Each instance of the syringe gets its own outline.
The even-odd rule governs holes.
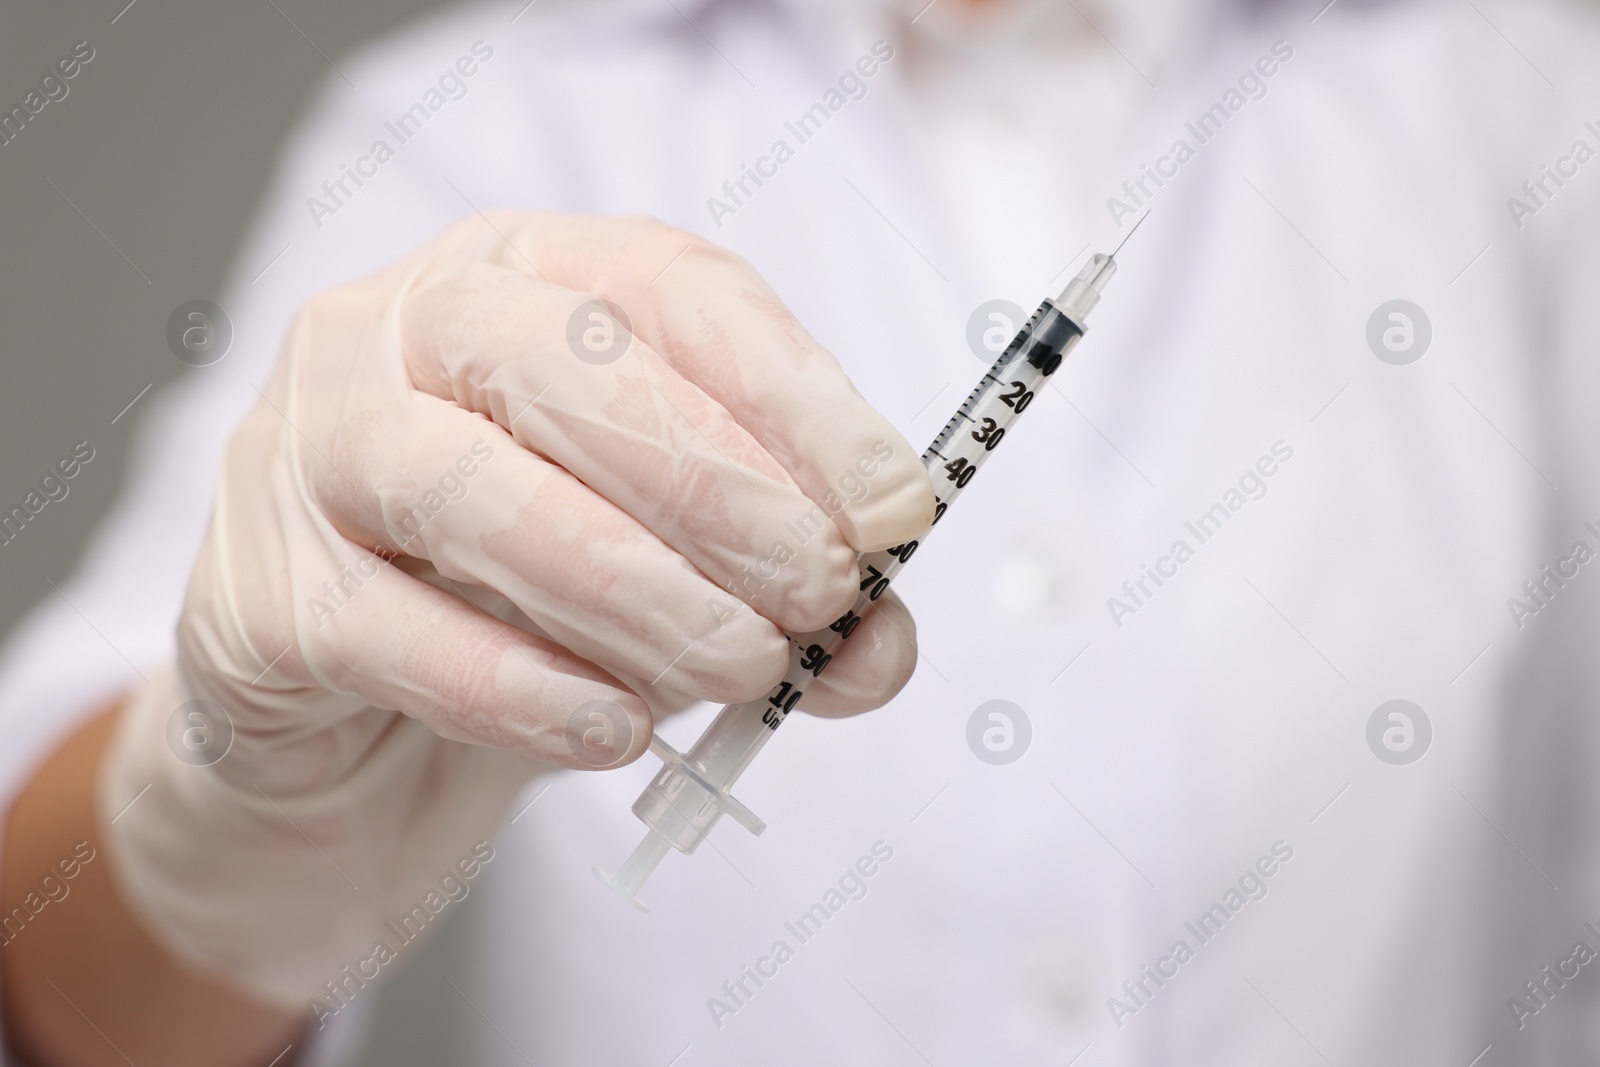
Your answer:
[[[860,593],[854,606],[824,631],[789,636],[792,646],[790,667],[783,680],[761,699],[725,706],[687,753],[678,753],[657,735],[649,746],[664,763],[631,809],[649,827],[645,837],[614,876],[595,867],[598,878],[641,910],[648,911],[637,892],[671,848],[691,854],[724,813],[755,834],[762,834],[766,824],[730,794],[729,790],[802,697],[805,687],[826,669],[837,646],[847,640],[919,546],[916,540],[859,556]],[[1046,299],[980,381],[921,458],[938,486],[934,525],[941,520],[1084,333],[1086,320],[1116,268],[1114,254],[1096,254],[1054,302]]]

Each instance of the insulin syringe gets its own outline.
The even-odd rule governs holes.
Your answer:
[[[790,636],[791,666],[781,682],[760,699],[725,706],[687,753],[678,753],[657,736],[649,746],[664,764],[631,808],[648,827],[646,835],[614,876],[596,868],[595,875],[641,910],[649,910],[638,898],[638,891],[670,849],[692,854],[724,813],[758,836],[766,824],[729,793],[733,785],[800,700],[807,685],[824,672],[840,642],[847,640],[919,546],[916,540],[859,556],[860,593],[854,606],[825,630]],[[1096,254],[1056,300],[1044,301],[921,457],[938,487],[934,524],[941,520],[1085,332],[1085,322],[1116,267],[1114,255]]]

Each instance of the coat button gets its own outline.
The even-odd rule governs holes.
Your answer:
[[[1081,1019],[1092,1007],[1094,996],[1093,970],[1086,952],[1079,946],[1063,942],[1055,942],[1046,945],[1033,960],[1031,970],[1031,984],[1041,1000],[1051,1013],[1064,1021]]]
[[[1002,607],[1017,614],[1031,614],[1044,609],[1057,597],[1064,577],[1062,569],[1044,553],[1031,549],[1011,551],[995,567],[993,589],[995,598]]]

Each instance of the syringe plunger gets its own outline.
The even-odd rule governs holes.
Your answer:
[[[614,876],[596,866],[593,871],[603,882],[641,911],[648,912],[649,908],[638,898],[637,893],[660,862],[672,848],[671,841],[650,829],[619,870]]]

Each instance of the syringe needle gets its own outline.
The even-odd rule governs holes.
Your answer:
[[[1108,258],[1114,259],[1141,225],[1149,216],[1151,212],[1147,210],[1144,215],[1139,218],[1135,225],[1117,246]]]

